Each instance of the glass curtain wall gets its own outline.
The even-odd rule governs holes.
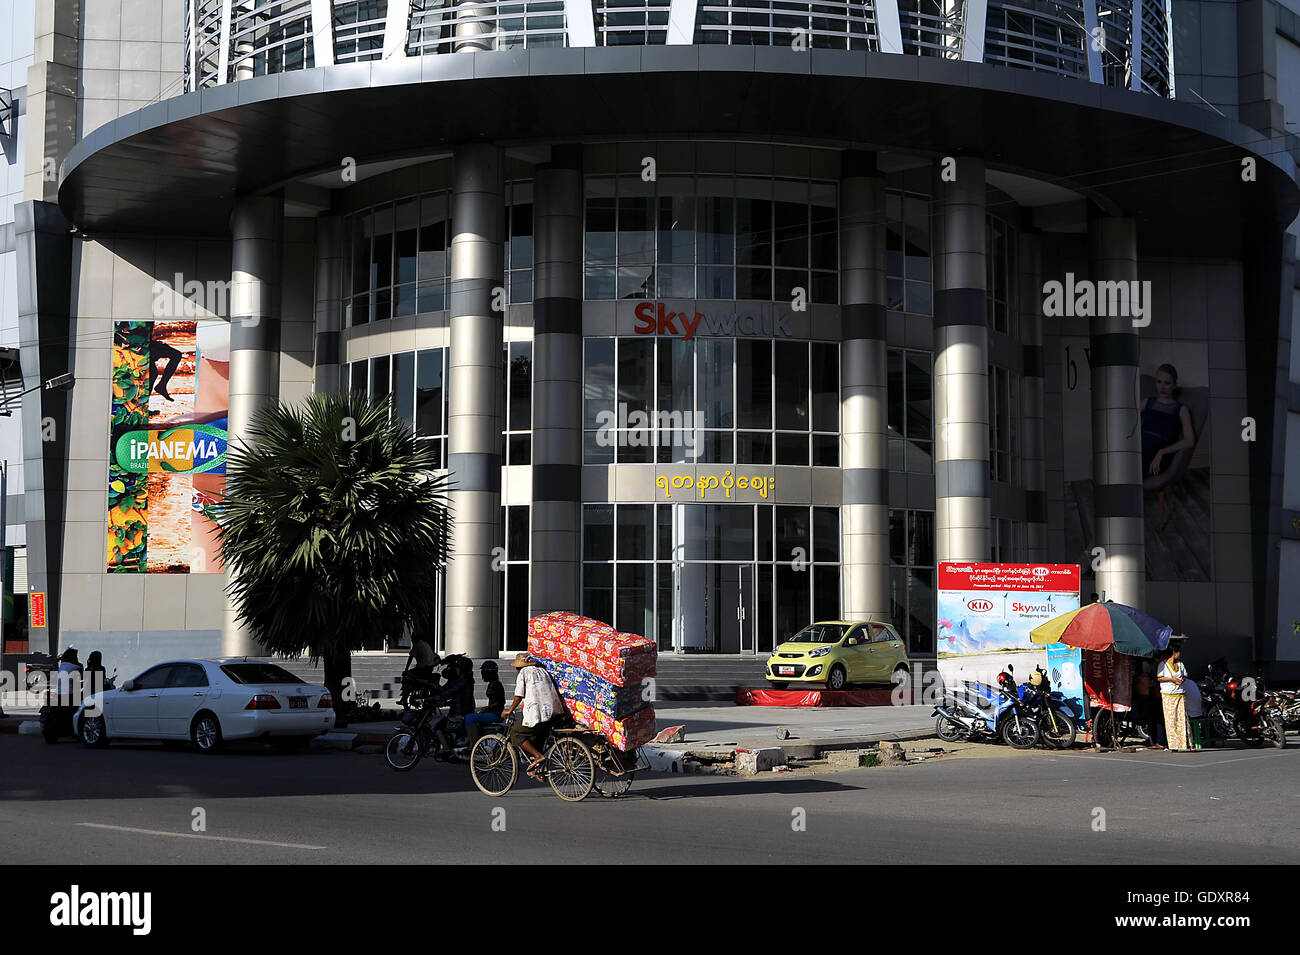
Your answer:
[[[781,640],[816,619],[837,619],[840,612],[840,545],[838,508],[798,505],[597,503],[583,505],[583,614],[613,623],[619,629],[654,637],[663,652],[768,652]]]

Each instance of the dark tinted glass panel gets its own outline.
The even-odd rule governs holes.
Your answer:
[[[588,198],[586,202],[586,256],[585,260],[587,265],[615,265],[616,203],[615,198]]]
[[[737,199],[736,204],[736,261],[738,265],[768,266],[772,265],[772,204],[770,200],[748,199]]]
[[[653,504],[622,504],[617,507],[617,555],[619,560],[647,560],[653,558],[653,543],[651,527],[653,519]]]
[[[368,362],[362,359],[361,361],[353,362],[350,367],[351,374],[349,387],[352,392],[368,393]]]
[[[416,356],[414,352],[394,354],[392,373],[393,383],[394,415],[410,423],[414,421],[415,399]]]
[[[809,436],[805,433],[786,433],[778,432],[776,436],[775,463],[778,465],[805,466],[809,465]]]
[[[797,269],[806,269],[808,264],[808,208],[805,204],[775,201],[775,264],[778,268]]]
[[[528,430],[532,428],[531,411],[531,379],[532,347],[531,343],[519,343],[510,345],[510,393],[509,430]]]
[[[814,545],[813,560],[820,561],[839,562],[839,510],[834,507],[813,507],[813,533]]]
[[[614,411],[614,358],[615,344],[613,339],[588,339],[584,346],[584,428],[595,429],[602,423],[597,417],[601,411]]]
[[[819,431],[838,431],[840,399],[839,392],[839,354],[837,345],[824,343],[811,343],[811,351],[813,403],[812,429]]]
[[[506,556],[508,560],[527,560],[529,553],[529,508],[525,506],[510,506],[508,510]]]
[[[836,565],[820,565],[810,569],[814,582],[813,605],[813,618],[821,620],[832,620],[840,618],[840,568]]]
[[[775,506],[776,542],[775,560],[779,562],[808,561],[811,556],[809,533],[809,508],[805,506]]]
[[[613,556],[613,505],[607,504],[584,505],[583,518],[584,560],[611,560]]]
[[[390,392],[390,360],[388,356],[373,358],[371,364],[371,376],[370,389],[371,397],[377,402],[387,397]]]
[[[808,347],[806,343],[796,342],[775,342],[775,380],[776,428],[783,430],[809,431],[808,358]]]
[[[776,588],[776,608],[775,613],[776,641],[783,642],[810,622],[810,595],[812,574],[806,569],[796,570],[787,564],[777,564],[775,568]]]
[[[419,352],[417,360],[416,401],[416,432],[423,435],[437,435],[442,433],[443,377],[442,361],[444,353],[442,349],[432,349]]]

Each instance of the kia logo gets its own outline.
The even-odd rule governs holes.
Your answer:
[[[1034,567],[1033,570],[1033,575],[1038,577],[1047,576],[1049,573],[1049,569],[1045,567]]]
[[[967,608],[973,612],[986,612],[992,609],[993,605],[991,601],[984,599],[973,599],[967,602]]]

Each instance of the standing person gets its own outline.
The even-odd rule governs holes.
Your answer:
[[[511,726],[510,741],[525,752],[532,759],[526,771],[536,779],[536,771],[545,758],[540,748],[545,741],[553,720],[563,712],[563,705],[549,674],[525,652],[520,652],[510,664],[519,671],[511,705],[503,711],[503,716],[510,715],[523,704],[523,720]]]
[[[83,676],[85,696],[101,693],[106,689],[107,679],[106,671],[102,664],[102,653],[97,650],[91,652],[88,656]]]
[[[492,660],[486,660],[481,664],[480,674],[486,685],[487,706],[465,716],[465,723],[470,746],[475,743],[481,734],[481,726],[500,721],[505,706],[504,689],[498,675],[498,664]]]
[[[1169,751],[1188,750],[1188,728],[1186,710],[1186,692],[1183,685],[1187,677],[1185,666],[1180,662],[1181,648],[1172,645],[1166,652],[1164,659],[1156,673],[1160,687],[1166,733]]]

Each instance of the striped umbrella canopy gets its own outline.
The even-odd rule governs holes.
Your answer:
[[[1036,644],[1050,644],[1059,642],[1075,648],[1102,651],[1112,648],[1121,653],[1132,656],[1152,657],[1168,643],[1170,630],[1145,614],[1133,608],[1111,602],[1096,602],[1058,616],[1031,631],[1031,641]]]

